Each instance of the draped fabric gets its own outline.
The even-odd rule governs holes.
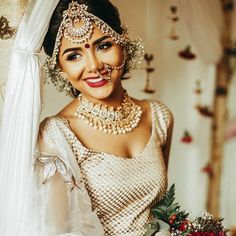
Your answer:
[[[0,153],[0,184],[1,188],[0,197],[0,236],[24,236],[29,235],[33,236],[38,234],[31,232],[26,233],[27,227],[34,216],[32,209],[34,205],[32,195],[33,188],[31,188],[32,184],[33,162],[33,154],[36,142],[39,122],[40,108],[40,64],[38,56],[34,54],[39,52],[53,11],[59,0],[44,1],[46,0],[39,0],[30,2],[27,12],[20,23],[14,44],[12,53],[8,80],[6,89],[1,132]]]
[[[95,212],[92,212],[91,201],[83,184],[79,184],[81,177],[79,169],[75,162],[73,154],[59,135],[55,134],[57,137],[57,144],[49,137],[43,137],[38,135],[39,127],[39,118],[41,106],[40,95],[40,61],[38,55],[50,21],[51,16],[59,0],[53,0],[49,1],[41,0],[32,0],[19,27],[13,47],[12,55],[6,92],[3,113],[3,118],[1,131],[0,168],[0,184],[1,188],[0,201],[0,236],[88,236],[92,235],[103,236],[103,230]],[[41,155],[40,162],[50,167],[45,169],[49,177],[53,170],[66,174],[65,179],[61,178],[58,174],[53,180],[48,183],[41,177],[46,174],[38,165],[38,153],[49,152]],[[68,183],[66,188],[64,183]],[[75,191],[70,191],[75,188]]]
[[[80,169],[70,144],[65,137],[60,127],[48,118],[41,123],[38,139],[35,168],[35,175],[36,180],[34,185],[38,191],[34,191],[35,198],[35,208],[37,213],[40,217],[40,219],[35,218],[30,222],[34,227],[34,232],[40,232],[39,236],[54,236],[58,235],[63,236],[89,236],[93,235],[100,236],[104,236],[103,228],[99,220],[95,211],[92,211],[91,202],[90,198],[84,185]]]
[[[184,0],[177,0],[180,12],[180,17],[182,18],[183,22],[186,27],[190,37],[194,44],[202,60],[207,64],[213,63],[217,63],[222,55],[223,51],[221,41],[222,32],[223,28],[223,16],[222,9],[220,1],[210,0],[207,1],[203,0],[197,0],[199,1],[191,0],[186,1]]]

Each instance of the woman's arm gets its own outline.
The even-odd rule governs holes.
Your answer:
[[[58,121],[54,119],[48,119],[41,124],[38,139],[37,145],[35,169],[35,176],[37,180],[36,200],[37,202],[37,213],[40,217],[37,223],[37,227],[39,230],[39,235],[50,236],[86,236],[95,235],[104,236],[103,228],[97,217],[96,212],[92,211],[90,200],[82,181],[79,168],[71,148],[60,128]]]

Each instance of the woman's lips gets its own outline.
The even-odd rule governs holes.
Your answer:
[[[108,83],[108,81],[102,77],[100,76],[95,76],[93,77],[87,77],[85,80],[85,81],[89,86],[94,88],[95,87],[99,87],[103,86]],[[101,76],[107,75],[107,71],[104,72],[100,74],[103,75]]]
[[[108,81],[100,77],[96,78],[90,78],[85,80],[86,83],[91,87],[99,87],[104,86],[107,82],[108,84]]]

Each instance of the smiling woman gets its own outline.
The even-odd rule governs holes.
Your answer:
[[[62,37],[59,53],[59,65],[62,70],[67,76],[68,79],[74,88],[81,92],[85,97],[92,99],[104,99],[114,94],[114,96],[122,96],[123,91],[120,78],[122,76],[125,58],[124,57],[124,53],[122,47],[118,44],[114,42],[112,38],[102,33],[95,25],[92,36],[86,43],[76,44]],[[79,27],[78,23],[75,27]]]
[[[147,230],[146,225],[152,220],[151,211],[152,206],[161,199],[167,189],[167,170],[173,123],[173,118],[169,109],[161,101],[147,100],[140,100],[130,97],[122,85],[122,77],[140,61],[143,53],[143,48],[139,41],[133,41],[128,37],[127,30],[121,26],[118,10],[107,0],[80,0],[74,1],[60,0],[53,13],[49,25],[43,44],[44,50],[49,57],[45,65],[45,72],[59,90],[68,92],[75,97],[69,104],[56,114],[43,120],[40,124],[34,163],[34,170],[31,174],[31,179],[37,179],[31,195],[36,206],[32,208],[35,218],[26,217],[25,222],[29,223],[23,232],[15,231],[16,235],[59,236],[143,236]]]

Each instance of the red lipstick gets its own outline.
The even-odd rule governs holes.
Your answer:
[[[85,81],[89,86],[94,88],[99,87],[101,87],[108,83],[108,81],[104,79],[103,79],[99,81],[94,80],[94,81],[93,83],[90,79],[89,81],[87,80]]]
[[[108,81],[102,77],[105,75],[107,75],[107,73],[109,72],[105,71],[104,72],[99,75],[101,76],[92,76],[85,78],[85,82],[91,87],[95,88],[97,87],[101,87],[108,83]]]

